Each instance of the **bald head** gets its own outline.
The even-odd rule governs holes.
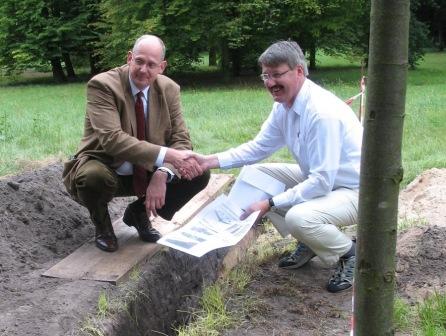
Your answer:
[[[142,45],[147,46],[152,49],[159,49],[161,57],[160,61],[161,60],[164,60],[165,56],[165,46],[162,40],[158,37],[154,35],[145,34],[138,38],[135,42],[132,50],[133,54],[137,54],[139,49]]]
[[[135,86],[142,90],[152,84],[156,79],[159,74],[162,74],[168,63],[164,60],[165,56],[165,46],[161,39],[153,35],[144,35],[137,39],[132,50],[128,52],[127,61],[129,68],[130,78]]]

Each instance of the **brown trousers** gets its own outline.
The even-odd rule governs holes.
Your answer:
[[[97,160],[91,159],[82,165],[77,171],[75,178],[75,199],[89,210],[91,218],[96,227],[100,229],[111,225],[107,205],[114,197],[129,196],[134,196],[133,188],[132,175],[128,176],[123,176],[119,175],[112,169],[103,163]],[[204,174],[193,179],[191,181],[180,179],[167,184],[165,204],[162,208],[157,211],[160,216],[169,221],[177,211],[187,203],[190,199],[207,186],[211,174],[208,170]],[[142,200],[137,200],[142,205],[138,208],[144,209]],[[150,181],[152,174],[148,172]]]

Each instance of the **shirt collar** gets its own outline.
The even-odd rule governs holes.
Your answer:
[[[308,92],[310,84],[310,80],[307,78],[305,78],[304,82],[290,109],[291,110],[293,110],[296,114],[300,115],[303,110],[304,110],[308,95]]]
[[[148,93],[150,86],[145,87],[143,90],[141,90],[138,88],[136,86],[133,82],[131,78],[129,73],[129,80],[132,93],[132,96],[135,97],[137,93],[141,91],[143,94],[145,100],[147,101]]]

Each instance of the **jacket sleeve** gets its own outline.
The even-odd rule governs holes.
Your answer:
[[[87,86],[87,117],[91,125],[91,131],[94,132],[98,140],[99,144],[109,156],[113,157],[116,162],[116,160],[127,161],[142,166],[148,170],[152,170],[161,146],[139,140],[123,130],[121,123],[121,114],[125,112],[121,111],[118,104],[120,104],[118,94],[111,89],[103,80],[91,79]]]
[[[175,82],[170,82],[163,92],[169,113],[170,125],[170,130],[167,130],[165,142],[167,147],[182,150],[192,150],[192,144],[183,114],[180,96],[180,88]],[[164,164],[164,166],[170,169],[177,175],[179,175],[175,168],[169,164]]]

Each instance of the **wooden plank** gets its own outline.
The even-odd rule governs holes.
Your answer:
[[[240,242],[230,248],[230,249],[223,259],[221,271],[220,269],[219,273],[219,277],[226,277],[233,267],[234,267],[244,258],[249,247],[251,247],[258,237],[261,231],[261,227],[255,224],[254,225],[243,238]]]
[[[144,242],[139,239],[136,229],[127,226],[121,218],[113,223],[115,233],[118,239],[119,248],[117,252],[110,253],[99,250],[92,239],[84,244],[68,256],[42,274],[43,276],[70,279],[84,279],[110,282],[115,284],[124,279],[135,266],[148,261],[161,247],[160,245]],[[160,218],[155,218],[152,222],[153,226],[159,230],[163,235],[168,233],[185,224],[200,210],[219,195],[233,179],[233,176],[228,174],[212,174],[208,186],[187,203],[181,210],[176,213],[172,221],[167,221]]]

